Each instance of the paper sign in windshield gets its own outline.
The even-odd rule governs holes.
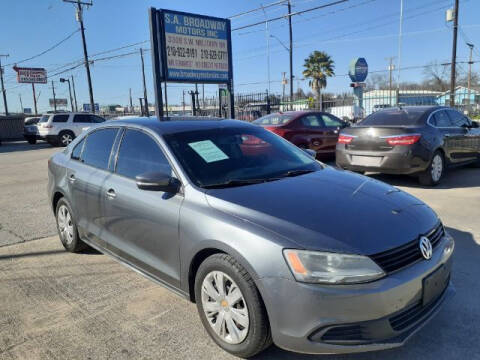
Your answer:
[[[205,140],[203,141],[194,142],[188,144],[192,149],[208,163],[224,160],[230,158],[210,140]]]

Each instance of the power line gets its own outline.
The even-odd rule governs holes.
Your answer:
[[[333,2],[322,5],[307,9],[295,12],[291,12],[285,15],[280,16],[251,24],[246,25],[235,28],[231,30],[232,32],[251,27],[264,24],[267,22],[271,22],[302,14],[308,12],[328,7],[350,1],[351,0],[338,0]]]
[[[283,0],[279,1],[262,6],[258,8],[253,9],[243,12],[230,16],[227,18],[232,19],[236,18],[255,12],[260,11],[264,9],[272,7],[277,5],[282,4],[288,1],[289,0]]]

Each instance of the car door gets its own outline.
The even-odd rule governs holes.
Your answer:
[[[443,139],[444,149],[448,162],[454,164],[462,162],[463,145],[462,144],[465,132],[463,128],[453,126],[451,119],[446,110],[439,110],[432,113],[429,123],[436,128]]]
[[[180,287],[179,233],[178,228],[180,207],[183,200],[183,194],[172,194],[159,191],[149,191],[139,189],[136,184],[135,177],[146,172],[162,172],[173,173],[172,168],[164,154],[160,144],[154,136],[141,130],[127,128],[118,149],[116,163],[113,175],[103,185],[103,194],[106,199],[105,213],[102,219],[105,239],[109,250],[132,265],[175,287]]]
[[[302,138],[296,141],[300,147],[304,146],[311,149],[316,151],[317,153],[328,152],[332,150],[328,150],[328,141],[327,134],[328,130],[326,129],[320,114],[313,113],[302,116],[299,120],[297,134]]]
[[[91,115],[87,114],[75,114],[73,117],[72,130],[74,131],[75,135],[75,136],[79,136],[82,133],[83,129],[88,127],[92,125],[92,120]]]
[[[471,120],[459,112],[450,108],[447,112],[450,117],[453,126],[461,129],[462,134],[462,138],[460,139],[462,150],[459,154],[459,160],[464,161],[471,161],[477,159],[479,151],[480,131],[476,128],[472,128]]]
[[[73,150],[67,172],[67,177],[71,203],[74,214],[81,237],[101,247],[105,247],[105,243],[102,234],[103,230],[101,226],[102,220],[102,214],[104,203],[103,185],[111,174],[109,170],[110,159],[114,143],[119,129],[117,128],[107,128],[94,131],[79,143]]]
[[[341,129],[345,127],[345,123],[339,119],[331,115],[326,113],[322,113],[321,115],[325,128],[324,138],[325,144],[325,150],[333,152],[335,151],[336,145],[338,139],[338,135]]]

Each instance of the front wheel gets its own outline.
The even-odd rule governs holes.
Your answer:
[[[440,151],[436,151],[433,156],[431,161],[426,171],[425,171],[419,175],[419,181],[421,185],[434,186],[438,184],[441,180],[444,174],[445,168],[445,163],[443,155]]]
[[[70,252],[78,252],[86,248],[88,246],[83,242],[82,242],[79,236],[76,224],[72,214],[70,205],[65,198],[61,198],[57,203],[56,212],[56,220],[59,237],[65,249]]]
[[[33,145],[36,144],[37,141],[36,138],[32,137],[28,137],[27,139],[28,143]]]
[[[233,355],[245,358],[251,357],[267,348],[272,343],[269,323],[266,310],[253,280],[246,270],[233,258],[226,254],[215,254],[206,259],[199,267],[195,281],[195,297],[200,318],[206,330],[213,340],[222,348]]]

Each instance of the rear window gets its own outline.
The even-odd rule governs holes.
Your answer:
[[[48,121],[50,117],[50,115],[44,115],[40,118],[39,123],[44,123],[48,122]]]
[[[258,119],[253,122],[254,124],[261,125],[281,125],[285,124],[293,118],[293,116],[292,115],[282,114],[271,114]]]
[[[377,112],[372,113],[359,123],[360,126],[374,126],[379,125],[394,126],[398,126],[419,125],[423,123],[423,116],[426,110],[422,109],[402,109],[394,108],[396,109],[381,110]]]

